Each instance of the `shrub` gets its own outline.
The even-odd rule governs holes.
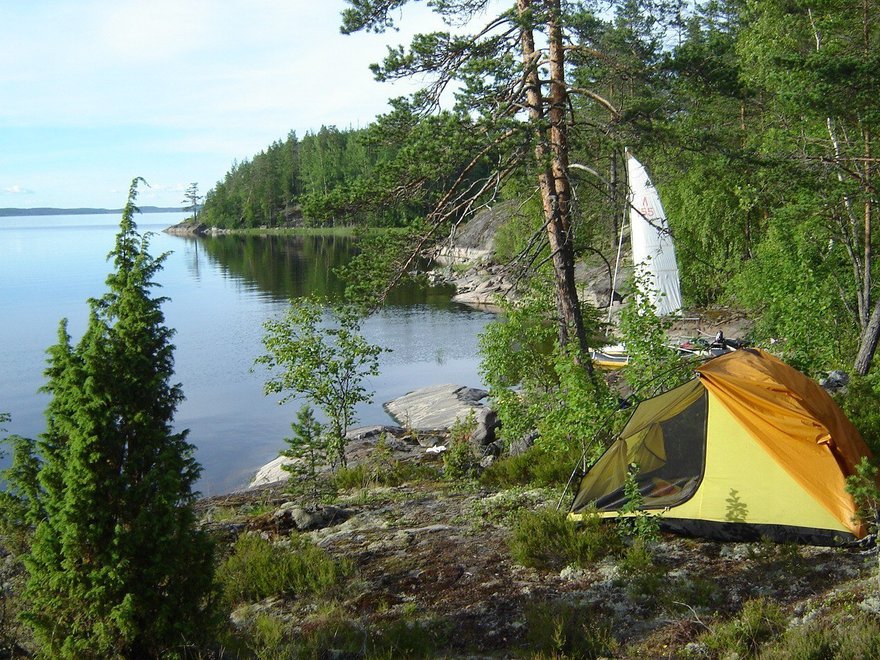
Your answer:
[[[761,653],[762,659],[771,660],[825,660],[829,658],[841,657],[838,653],[841,643],[840,633],[832,628],[827,628],[820,626],[801,626],[790,630],[781,638],[767,646]],[[871,657],[869,656],[854,656],[858,657]]]
[[[867,457],[863,457],[856,466],[856,473],[847,477],[845,486],[846,492],[852,496],[856,506],[856,518],[867,527],[870,533],[877,533],[880,522],[880,489],[877,484],[877,477],[878,469]]]
[[[880,625],[875,616],[865,613],[859,613],[852,617],[846,617],[835,625],[829,622],[806,625],[790,629],[778,640],[768,645],[762,650],[761,657],[770,660],[825,660],[826,658],[849,659],[875,658],[880,657]]]
[[[629,546],[620,561],[619,567],[630,593],[633,597],[651,601],[656,604],[657,598],[666,585],[666,578],[665,571],[654,563],[654,559],[644,539],[638,537],[633,544]]]
[[[228,601],[233,604],[258,600],[274,595],[323,594],[339,583],[342,578],[351,572],[352,566],[348,561],[336,561],[305,538],[297,536],[291,537],[289,544],[272,543],[254,534],[243,534],[234,544],[231,555],[223,562],[218,572],[218,580]]]
[[[255,618],[246,636],[246,643],[249,650],[260,660],[285,660],[292,657],[295,649],[291,637],[292,637],[290,629],[283,620],[266,613],[259,613]]]
[[[521,488],[515,488],[502,491],[475,501],[470,508],[469,517],[475,520],[477,526],[481,526],[497,524],[513,524],[522,513],[523,509],[531,509],[546,502],[552,495],[546,491],[532,490],[528,491]]]
[[[550,452],[567,451],[572,448],[585,448],[592,454],[602,442],[593,442],[601,431],[611,431],[609,425],[603,423],[616,400],[601,377],[592,378],[576,358],[558,345],[555,300],[552,294],[553,287],[539,275],[527,283],[529,287],[516,303],[502,303],[504,314],[498,321],[488,325],[480,337],[481,374],[490,391],[490,397],[502,423],[499,435],[508,444],[534,431],[538,432],[538,444]],[[595,308],[584,306],[582,312],[590,343],[598,342],[599,324]]]
[[[758,598],[747,601],[736,619],[716,626],[704,640],[710,650],[719,655],[727,655],[733,653],[748,657],[754,657],[763,645],[778,635],[785,629],[786,619],[779,605],[764,598]]]
[[[439,475],[434,467],[414,462],[395,460],[385,437],[381,437],[373,451],[365,461],[353,467],[341,468],[334,473],[333,482],[337,489],[365,489],[381,486],[395,486],[408,482],[436,479]]]
[[[568,483],[573,471],[581,458],[581,449],[575,446],[564,451],[550,451],[541,446],[532,446],[526,451],[515,456],[505,456],[494,462],[481,474],[480,480],[482,484],[492,487],[505,488],[518,486],[553,487]]]
[[[631,301],[620,313],[620,328],[629,358],[628,364],[623,370],[624,377],[633,391],[641,398],[646,398],[662,390],[671,389],[689,380],[691,374],[686,362],[677,350],[668,346],[667,330],[672,326],[669,321],[658,317],[655,306],[645,292],[654,286],[651,278],[644,270],[633,275],[633,295],[629,297]]]
[[[617,647],[617,643],[612,633],[612,627],[608,617],[598,611],[594,611],[566,603],[540,603],[529,608],[526,613],[529,646],[537,653],[536,657],[579,659],[587,659],[611,656]]]
[[[444,470],[444,477],[451,480],[475,478],[479,469],[479,462],[474,455],[469,439],[476,426],[475,414],[472,410],[464,420],[457,419],[450,429],[448,450],[443,454]]]
[[[357,404],[372,402],[372,394],[363,384],[368,377],[378,375],[380,355],[384,349],[368,342],[361,334],[361,318],[357,309],[342,306],[332,307],[319,299],[301,298],[293,301],[286,315],[280,320],[267,320],[264,324],[263,344],[267,353],[255,359],[257,364],[263,364],[273,372],[264,387],[265,394],[282,394],[281,404],[301,395],[320,409],[328,422],[328,446],[333,467],[345,466],[346,434],[355,417]]]
[[[880,371],[872,371],[865,377],[852,376],[845,396],[837,397],[838,401],[848,417],[859,430],[864,440],[875,454],[880,453],[880,407],[877,406],[877,402],[880,398]]]
[[[597,515],[585,515],[581,523],[577,524],[569,519],[567,513],[550,509],[542,509],[535,512],[529,511],[523,512],[515,523],[510,544],[511,555],[518,564],[535,568],[557,570],[567,565],[586,566],[620,548],[620,541],[613,528],[604,525]]]
[[[642,550],[647,551],[647,544],[656,541],[659,537],[659,517],[643,509],[644,499],[637,478],[639,471],[638,465],[630,464],[624,484],[624,493],[627,501],[620,510],[620,515],[617,519],[617,524],[621,535],[630,537],[637,541],[641,541]]]

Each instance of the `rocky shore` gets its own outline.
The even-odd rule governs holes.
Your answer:
[[[475,427],[470,437],[476,454],[481,457],[488,453],[497,453],[495,448],[486,450],[495,439],[497,417],[485,404],[488,391],[455,384],[444,384],[417,389],[387,403],[383,406],[399,425],[377,425],[350,429],[347,434],[346,460],[349,465],[356,465],[367,459],[381,438],[391,451],[391,459],[401,461],[419,461],[429,454],[435,457],[445,451],[450,429],[471,419]],[[283,468],[293,460],[280,456],[259,469],[247,487],[252,489],[286,481],[290,474]]]

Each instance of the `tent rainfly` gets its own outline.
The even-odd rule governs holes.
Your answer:
[[[617,517],[626,500],[624,485],[630,465],[639,467],[635,477],[643,497],[642,508],[659,516],[662,527],[685,534],[725,540],[751,540],[761,538],[828,545],[851,542],[864,536],[866,531],[855,519],[855,505],[844,483],[862,457],[872,455],[859,433],[830,396],[812,380],[764,351],[745,349],[714,358],[697,368],[698,378],[639,404],[612,445],[582,478],[571,509],[571,517],[578,519],[594,507],[602,517]]]

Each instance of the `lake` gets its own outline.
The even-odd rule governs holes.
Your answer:
[[[137,215],[138,230],[153,232],[151,254],[171,253],[155,279],[163,286],[155,292],[171,299],[164,306],[167,325],[175,329],[175,372],[186,397],[175,418],[176,429],[188,428],[204,473],[197,487],[205,496],[243,488],[259,467],[277,456],[299,405],[294,401],[279,407],[276,397],[263,396],[261,387],[268,374],[262,367],[254,369],[254,360],[261,352],[262,322],[283,315],[291,298],[314,293],[337,297],[344,287],[332,271],[352,255],[353,240],[337,236],[223,236],[200,238],[171,236],[160,231],[182,220],[186,213]],[[34,438],[44,429],[45,394],[40,394],[47,348],[57,341],[58,322],[67,317],[71,335],[77,342],[88,321],[87,299],[104,294],[104,281],[112,266],[105,258],[113,246],[120,217],[111,215],[0,217],[0,348],[0,411],[13,415],[7,431]],[[368,340],[392,350],[381,357],[381,375],[367,382],[375,394],[373,405],[359,406],[357,425],[392,423],[381,404],[417,388],[444,382],[480,387],[477,353],[478,335],[493,315],[450,302],[450,288],[405,286],[398,289],[381,310],[365,322],[363,331]]]

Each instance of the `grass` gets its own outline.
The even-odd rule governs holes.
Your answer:
[[[785,630],[787,618],[778,604],[765,598],[757,598],[745,602],[741,611],[736,618],[717,625],[702,640],[713,655],[719,657],[726,657],[736,653],[739,657],[757,657],[761,647],[778,636]]]
[[[617,643],[612,633],[611,620],[600,611],[573,604],[557,603],[538,603],[527,609],[526,614],[528,643],[536,658],[571,659],[590,659],[611,656],[617,648]]]
[[[353,657],[371,660],[406,658],[429,658],[440,657],[452,638],[452,628],[447,622],[431,617],[414,618],[410,617],[376,622],[369,625],[352,618],[350,614],[338,609],[302,623],[297,629],[279,618],[264,614],[257,615],[240,642],[259,659],[346,657]]]
[[[406,483],[432,481],[440,478],[437,468],[412,462],[394,461],[384,464],[380,464],[369,461],[352,467],[338,469],[332,477],[335,487],[340,490],[367,489],[384,486],[398,486]]]

